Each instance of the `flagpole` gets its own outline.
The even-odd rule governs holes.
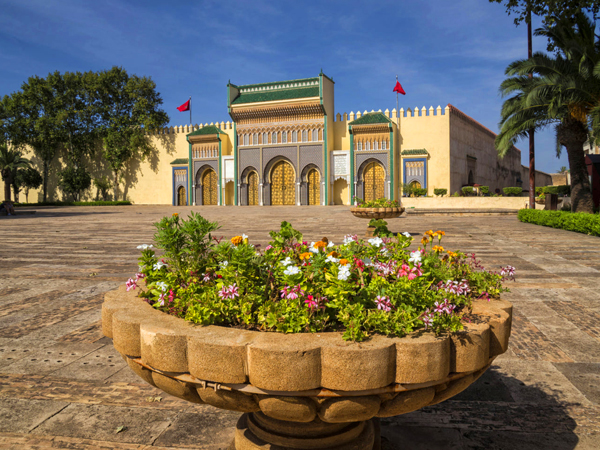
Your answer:
[[[396,91],[397,101],[396,115],[397,125],[397,133],[399,136],[399,93],[400,92]],[[400,184],[401,180],[401,179],[399,176],[398,184]],[[396,80],[398,84],[398,75],[396,75]],[[401,195],[403,194],[400,194],[399,198],[400,198],[400,202],[398,203],[401,203]],[[401,159],[400,162],[400,168],[402,169]]]
[[[191,100],[192,98],[191,95],[189,100],[190,102],[190,127],[192,124],[192,104]]]

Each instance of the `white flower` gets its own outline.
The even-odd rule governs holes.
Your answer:
[[[223,260],[220,264],[221,269],[223,269],[228,266],[228,262],[226,259],[224,262]]]
[[[168,287],[166,283],[161,281],[161,282],[156,283],[156,286],[162,290],[163,292],[167,292],[166,291]]]
[[[415,264],[419,262],[421,262],[421,251],[418,250],[410,253],[411,257],[409,258],[409,262],[413,262]]]
[[[334,246],[334,243],[333,242],[329,242],[328,245],[329,248]]]
[[[138,265],[138,272],[142,272],[144,270],[145,266],[146,265]]]
[[[350,244],[348,243],[353,242],[355,241],[355,236],[351,235],[348,235],[344,236],[344,241],[343,239],[344,245]]]
[[[137,246],[137,249],[144,250],[148,249],[153,248],[153,245],[142,244],[142,245]]]
[[[412,237],[410,233],[406,232],[404,232],[401,234],[408,238],[411,238]]]
[[[160,261],[159,261],[153,265],[153,269],[155,270],[159,270],[163,267],[167,266],[168,265]]]
[[[248,235],[244,234],[242,234],[242,238],[244,239],[248,239]]]
[[[349,278],[350,274],[350,268],[347,266],[339,266],[338,279],[344,281],[345,281]]]
[[[281,261],[281,264],[284,266],[288,266],[293,263],[292,262],[292,261],[290,257],[287,257],[285,260]]]
[[[338,263],[339,261],[340,260],[332,256],[328,256],[327,259],[327,261],[334,263]]]
[[[386,255],[388,254],[388,250],[386,248],[382,248],[380,251],[380,253],[381,253],[385,255]]]
[[[383,240],[379,237],[375,237],[373,238],[368,240],[369,244],[370,244],[373,246],[378,247],[383,244]]]
[[[294,275],[300,273],[300,268],[299,268],[295,266],[288,266],[284,272],[285,275]]]
[[[319,250],[318,249],[314,247],[315,243],[316,242],[311,242],[310,246],[309,247],[309,251],[313,253],[318,254]]]

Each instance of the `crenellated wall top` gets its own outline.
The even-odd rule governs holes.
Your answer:
[[[425,117],[440,116],[449,114],[451,109],[451,105],[449,105],[444,108],[438,105],[435,109],[432,105],[428,109],[424,106],[421,108],[417,107],[411,108],[400,108],[398,112],[394,107],[390,112],[389,108],[384,111],[380,110],[371,110],[370,113],[379,112],[384,114],[393,121],[398,118],[410,118]],[[360,118],[364,115],[370,112],[366,110],[361,113],[359,109],[356,113],[352,111],[349,113],[342,113],[344,114],[337,113],[335,117],[335,122],[350,122]]]

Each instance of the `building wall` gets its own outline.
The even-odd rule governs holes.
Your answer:
[[[553,185],[553,176],[554,175],[539,171],[536,171],[535,178],[535,187],[549,186]],[[529,191],[529,168],[523,165],[521,170],[523,183],[522,187],[524,191]],[[565,182],[564,184],[571,184]]]

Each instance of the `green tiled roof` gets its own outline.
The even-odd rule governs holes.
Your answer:
[[[177,159],[176,159],[169,164],[173,165],[187,165],[188,163],[188,158],[179,158]]]
[[[206,126],[199,129],[193,132],[188,134],[187,136],[205,135],[210,134],[226,134],[216,126],[212,125],[208,126]]]
[[[400,153],[403,155],[428,155],[428,153],[426,149],[406,149],[408,150],[404,150]]]
[[[266,83],[236,86],[240,91],[238,96],[232,102],[232,104],[240,104],[293,99],[315,97],[319,97],[319,77],[309,78]]]
[[[391,120],[382,113],[380,112],[372,112],[363,115],[363,116],[349,123],[349,125],[361,125],[370,124],[387,123],[391,123]]]

